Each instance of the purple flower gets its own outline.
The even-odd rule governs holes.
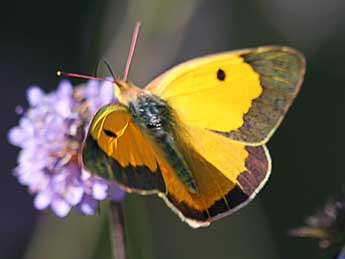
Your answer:
[[[84,214],[95,214],[99,201],[109,197],[114,200],[122,200],[126,194],[116,184],[107,182],[99,177],[92,175],[81,166],[80,159],[81,146],[91,118],[100,107],[112,101],[114,97],[113,87],[110,82],[90,81],[86,84],[73,88],[69,81],[63,80],[56,91],[46,95],[39,87],[34,86],[29,88],[27,92],[27,97],[30,107],[24,112],[20,109],[23,114],[18,125],[10,130],[8,134],[9,142],[21,148],[18,158],[18,165],[14,170],[14,174],[20,183],[28,187],[29,192],[35,195],[34,205],[39,211],[49,207],[59,216],[64,218],[74,206]]]

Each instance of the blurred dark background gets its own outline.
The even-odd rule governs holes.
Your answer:
[[[31,85],[38,85],[47,91],[54,90],[60,79],[55,76],[57,70],[61,69],[77,73],[92,74],[95,66],[101,58],[106,58],[112,65],[116,73],[122,74],[135,21],[142,20],[142,29],[130,76],[131,80],[143,86],[162,71],[186,59],[216,52],[270,44],[291,46],[303,52],[307,59],[307,72],[301,92],[279,129],[268,144],[273,162],[272,176],[256,200],[234,215],[213,224],[210,228],[194,230],[184,224],[156,197],[141,197],[131,194],[125,202],[130,244],[132,258],[264,258],[325,258],[315,241],[292,238],[286,234],[290,228],[302,225],[305,217],[311,214],[331,196],[340,192],[343,188],[345,180],[343,157],[344,134],[345,66],[345,2],[340,0],[277,0],[243,1],[239,0],[199,1],[161,1],[157,0],[141,1],[119,1],[7,1],[1,3],[0,18],[0,81],[3,101],[0,102],[1,121],[1,153],[3,168],[0,177],[0,258],[8,259],[25,258],[92,258],[100,242],[98,237],[102,230],[102,216],[88,217],[73,213],[65,219],[60,219],[49,211],[41,213],[34,210],[32,200],[25,187],[21,186],[11,174],[11,169],[15,166],[18,149],[7,143],[7,130],[18,123],[18,117],[14,112],[16,105],[26,104],[25,90]]]

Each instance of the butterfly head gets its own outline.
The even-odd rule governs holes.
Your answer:
[[[137,98],[138,93],[142,91],[143,90],[136,86],[132,83],[128,81],[125,81],[121,79],[116,79],[114,82],[114,94],[116,99],[121,103],[125,105],[127,105],[129,101]]]

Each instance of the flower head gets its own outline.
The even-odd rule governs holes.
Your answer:
[[[306,226],[290,230],[291,235],[302,237],[307,237],[314,238],[319,240],[319,246],[324,249],[327,249],[333,254],[337,257],[345,246],[345,193],[343,193],[336,198],[328,201],[323,208],[313,215],[309,217],[305,220]]]
[[[57,91],[46,94],[38,87],[30,87],[27,92],[27,98],[30,106],[24,113],[17,126],[11,129],[8,134],[9,142],[21,148],[18,158],[18,164],[13,173],[21,184],[28,186],[29,192],[35,195],[34,206],[41,210],[50,206],[57,215],[62,217],[67,215],[72,207],[76,207],[85,214],[92,214],[96,212],[98,205],[98,201],[110,197],[115,200],[121,200],[124,196],[124,192],[113,183],[111,184],[100,178],[92,175],[82,167],[80,160],[80,154],[82,143],[90,121],[95,112],[103,105],[111,102],[114,97],[112,84],[106,81],[102,82],[90,81],[86,84],[73,88],[69,81],[64,80],[59,85]]]

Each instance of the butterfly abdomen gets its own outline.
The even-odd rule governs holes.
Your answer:
[[[171,109],[165,101],[154,95],[143,94],[139,94],[137,99],[135,101],[129,102],[129,110],[135,120],[148,135],[150,135],[163,152],[170,165],[175,171],[180,180],[187,186],[191,192],[198,193],[199,191],[190,169],[183,156],[176,144],[174,136],[174,129],[176,124],[174,121],[174,117]]]

